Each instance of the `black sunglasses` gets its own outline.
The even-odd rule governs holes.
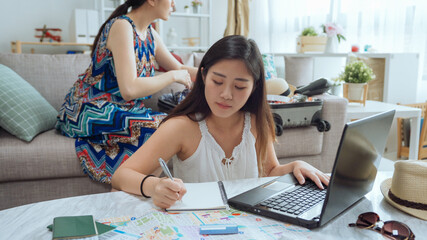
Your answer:
[[[395,221],[384,221],[386,222],[381,221],[379,215],[373,212],[367,212],[359,215],[356,223],[350,223],[349,226],[352,227],[357,227],[361,228],[374,230],[391,239],[398,240],[415,240],[415,235],[407,225],[401,222]],[[378,222],[382,222],[384,226],[380,227],[377,224]]]

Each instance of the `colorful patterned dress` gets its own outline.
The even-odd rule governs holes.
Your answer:
[[[95,50],[91,63],[85,73],[81,75],[65,97],[65,101],[59,112],[56,127],[65,136],[77,138],[75,144],[77,155],[83,169],[92,179],[106,183],[111,183],[111,177],[115,170],[135,152],[151,135],[157,128],[160,122],[166,115],[162,113],[154,112],[144,106],[143,100],[152,96],[128,101],[124,100],[120,93],[115,71],[112,53],[106,48],[107,38],[112,25],[117,19],[126,19],[133,26],[135,57],[138,77],[149,77],[154,75],[155,60],[154,53],[155,47],[150,25],[147,31],[147,36],[145,40],[141,40],[136,31],[133,21],[125,15],[113,19],[106,24]]]

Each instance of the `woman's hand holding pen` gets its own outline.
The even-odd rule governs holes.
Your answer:
[[[187,191],[181,179],[176,178],[175,177],[173,181],[169,178],[161,178],[159,182],[155,185],[153,194],[151,196],[154,204],[159,207],[162,208],[166,208],[164,209],[171,207],[176,201],[181,200],[184,195]]]
[[[168,178],[162,178],[158,184],[156,184],[152,198],[155,205],[162,208],[168,208],[174,204],[177,200],[181,200],[186,191],[184,184],[181,179],[176,178],[174,179],[165,161],[161,158],[158,159],[161,168],[167,177]],[[153,196],[156,195],[156,197]]]

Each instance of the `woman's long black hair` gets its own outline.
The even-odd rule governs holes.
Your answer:
[[[99,30],[97,35],[94,40],[92,47],[91,57],[94,53],[95,52],[96,46],[102,33],[105,26],[110,20],[116,17],[127,14],[130,6],[132,9],[136,9],[143,5],[146,1],[147,0],[126,0],[124,3],[117,7],[109,17],[102,25]]]
[[[263,170],[263,162],[267,155],[267,145],[269,141],[275,141],[275,130],[272,115],[266,97],[265,76],[264,67],[261,54],[255,41],[239,35],[232,35],[223,38],[216,42],[205,54],[201,62],[197,72],[196,81],[191,91],[188,95],[163,121],[164,122],[174,117],[185,115],[194,121],[200,121],[194,118],[194,113],[201,113],[204,119],[212,113],[207,103],[205,95],[205,85],[203,79],[207,74],[211,66],[224,59],[235,59],[240,60],[245,63],[247,70],[251,73],[254,80],[254,89],[241,111],[253,113],[256,117],[257,141],[257,147],[258,169],[261,176],[264,175]]]

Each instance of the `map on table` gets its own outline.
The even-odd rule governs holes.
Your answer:
[[[278,239],[283,236],[287,239],[311,239],[309,236],[310,230],[305,228],[285,223],[233,209],[225,210],[194,212],[184,212],[176,214],[160,211],[155,208],[140,217],[128,217],[101,219],[99,221],[105,224],[117,226],[117,233],[121,231],[129,236],[138,236],[142,239],[233,239]],[[237,224],[239,229],[239,234],[223,235],[199,235],[199,226],[204,224]],[[135,239],[122,236],[110,239]]]

